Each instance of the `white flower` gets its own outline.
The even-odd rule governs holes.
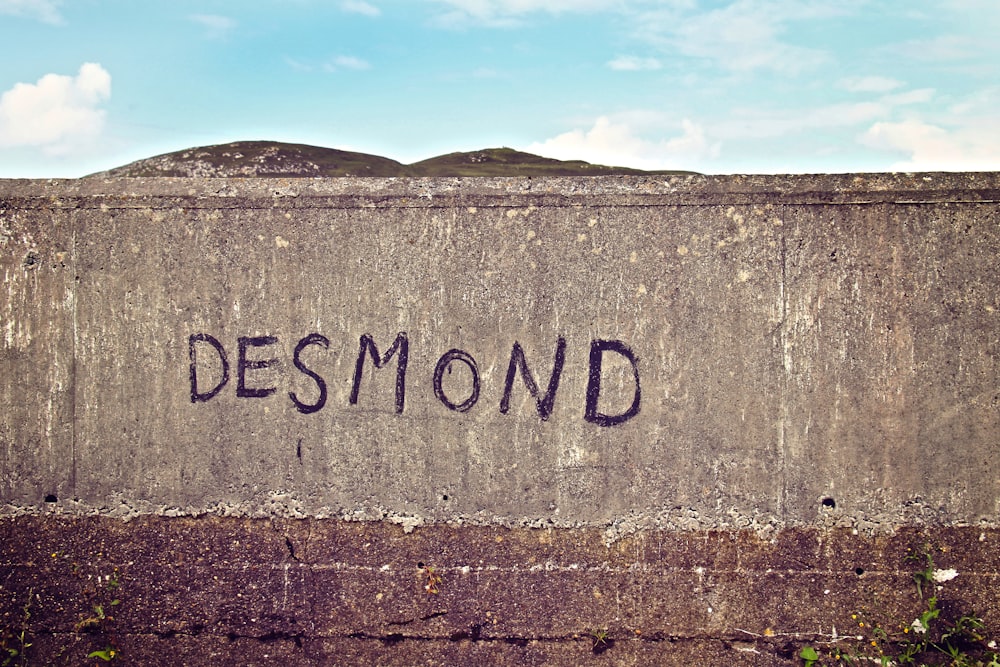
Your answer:
[[[915,619],[911,624],[911,628],[917,633],[924,634],[927,632],[927,628],[920,619]]]
[[[951,580],[958,576],[958,572],[954,569],[948,569],[944,570],[934,570],[933,575],[934,582],[943,583]]]

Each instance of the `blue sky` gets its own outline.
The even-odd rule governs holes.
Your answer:
[[[175,149],[247,139],[272,139],[363,151],[411,162],[448,152],[506,146],[553,157],[644,168],[689,169],[710,173],[778,173],[922,170],[1000,170],[1000,0],[215,0],[0,0],[0,177],[75,177]]]

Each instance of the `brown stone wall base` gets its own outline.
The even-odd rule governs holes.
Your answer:
[[[6,648],[19,648],[21,629],[25,630],[27,664],[73,665],[102,663],[88,654],[111,646],[117,653],[112,664],[161,665],[494,664],[498,665],[663,664],[798,665],[802,645],[852,647],[859,618],[877,621],[890,632],[900,632],[926,604],[918,596],[912,573],[926,567],[926,559],[907,559],[929,545],[936,568],[959,573],[936,592],[945,617],[974,611],[985,619],[989,636],[996,637],[1000,618],[998,530],[974,528],[903,529],[890,536],[857,536],[850,530],[784,529],[766,538],[747,531],[643,531],[606,546],[601,529],[524,529],[439,525],[420,527],[409,533],[389,523],[324,520],[256,520],[212,517],[116,519],[49,515],[0,520],[0,626]]]

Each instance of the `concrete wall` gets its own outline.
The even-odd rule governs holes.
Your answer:
[[[816,524],[834,513],[852,521],[907,522],[913,512],[944,522],[993,520],[998,514],[1000,239],[995,175],[930,175],[854,177],[363,181],[108,181],[4,183],[0,217],[4,287],[2,313],[2,498],[9,512],[44,507],[48,496],[70,511],[120,514],[218,511],[235,515],[383,516],[579,525],[646,517],[673,525]],[[224,355],[229,381],[210,397],[221,381]]]
[[[245,520],[305,519],[318,530],[343,531],[337,517],[423,528],[425,546],[451,525],[466,542],[503,525],[531,544],[535,528],[564,528],[606,551],[632,538],[645,545],[622,568],[650,566],[651,542],[683,535],[750,534],[763,543],[791,533],[821,542],[841,528],[869,540],[924,528],[960,530],[962,544],[991,543],[1000,509],[1000,209],[1000,176],[995,173],[855,176],[517,179],[149,180],[5,181],[0,186],[0,513],[9,517],[8,566],[27,568],[26,531],[68,536],[98,526],[141,554],[147,547],[114,520],[136,518],[169,531],[155,516],[219,514],[231,523],[190,524],[230,534]],[[736,616],[693,635],[735,642]],[[528,625],[502,636],[519,641],[546,634]],[[529,548],[507,573],[539,564]],[[361,633],[373,642],[395,634],[385,625]],[[972,556],[973,569],[988,577],[992,565]],[[19,592],[42,575],[28,567]],[[470,632],[464,620],[443,636]],[[802,572],[830,572],[811,560]],[[743,577],[734,560],[720,570]],[[5,613],[17,617],[16,595]],[[93,525],[78,517],[105,516]]]

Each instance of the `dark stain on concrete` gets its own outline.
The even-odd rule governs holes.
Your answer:
[[[520,529],[432,525],[409,532],[387,523],[332,520],[256,520],[212,517],[116,519],[54,516],[6,518],[0,524],[0,622],[9,642],[13,631],[26,625],[31,664],[85,664],[88,653],[114,645],[120,665],[275,664],[710,664],[793,665],[803,644],[829,644],[834,628],[850,633],[851,611],[865,608],[905,622],[920,610],[907,554],[932,544],[936,566],[960,572],[937,593],[945,611],[976,610],[996,636],[1000,605],[996,592],[1000,531],[971,528],[903,529],[890,536],[864,537],[847,530],[785,529],[768,540],[740,531],[645,531],[606,546],[598,529]],[[442,578],[434,595],[425,589],[426,573],[418,564],[432,565]],[[81,628],[100,605],[105,616]]]

